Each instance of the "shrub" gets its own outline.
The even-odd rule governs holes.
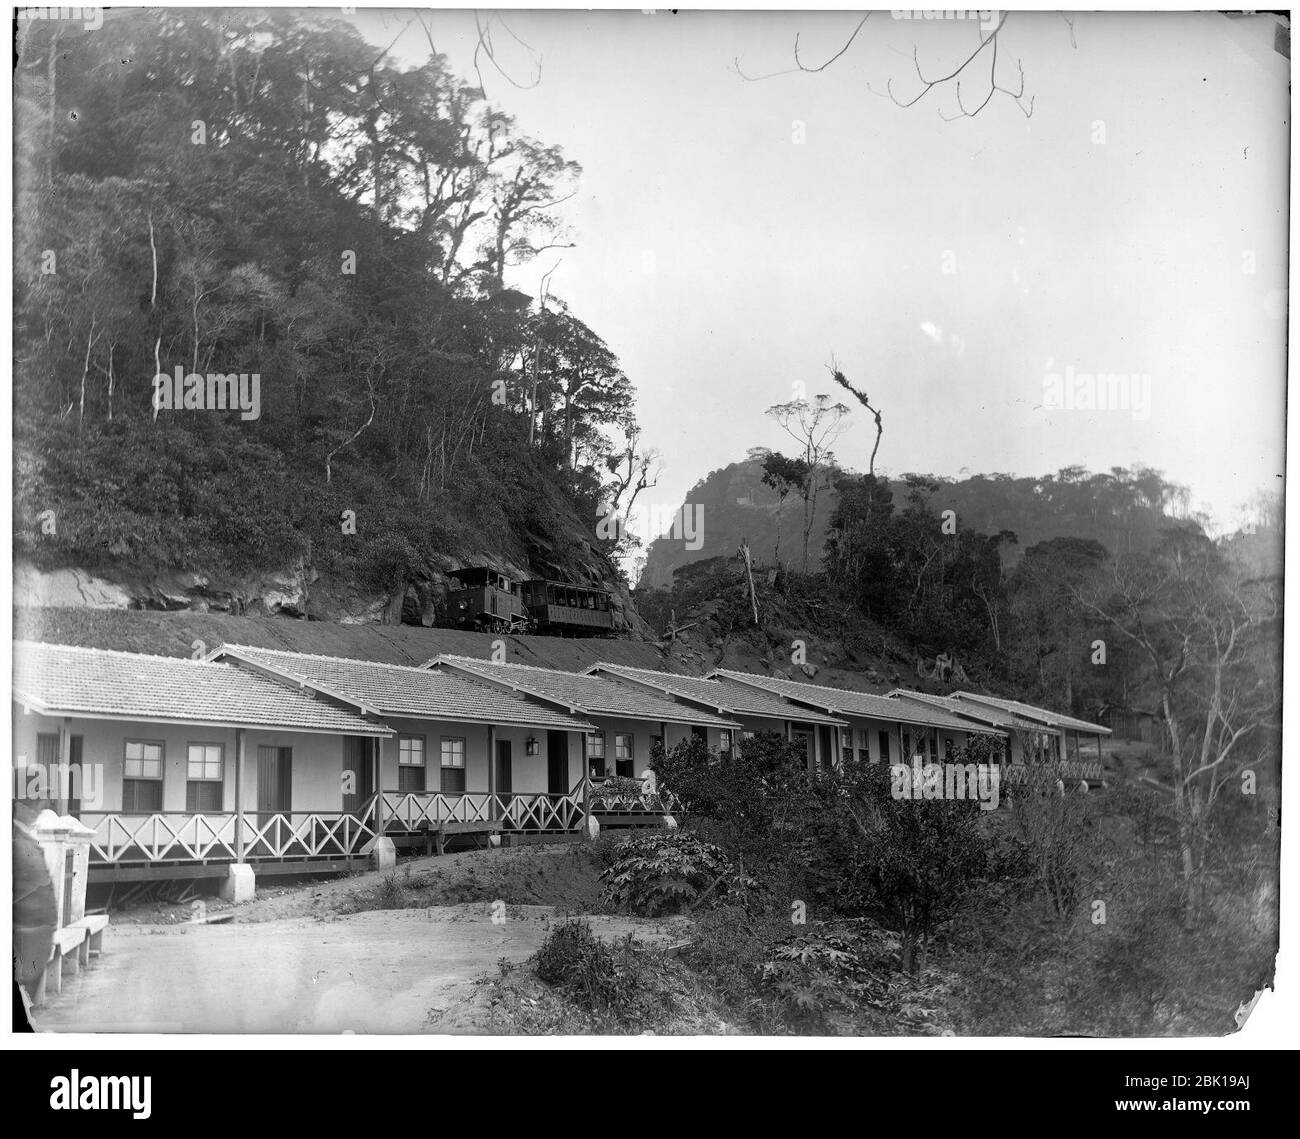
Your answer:
[[[780,1020],[790,1028],[816,1032],[852,1031],[855,1016],[869,1002],[879,1002],[884,998],[883,969],[876,969],[856,937],[831,931],[811,931],[792,937],[778,945],[760,968],[761,985],[776,998]]]
[[[587,922],[574,919],[561,924],[552,931],[530,961],[538,978],[565,995],[594,1020],[594,1028],[621,1032],[640,1031],[646,1027],[658,1027],[671,1018],[673,1001],[663,982],[661,958],[638,949],[630,936],[609,945],[595,936]]]
[[[980,810],[975,800],[921,800],[892,797],[888,767],[854,765],[816,782],[811,792],[818,806],[804,815],[803,832],[794,855],[806,864],[814,899],[838,913],[872,916],[901,936],[903,969],[915,975],[923,968],[927,945],[939,926],[954,916],[982,882],[987,868],[988,842],[979,828]]]
[[[650,763],[657,776],[660,791],[673,796],[679,807],[679,822],[716,838],[730,854],[756,870],[788,859],[788,835],[805,803],[808,781],[802,767],[804,748],[773,733],[760,733],[743,741],[739,752],[726,759],[709,750],[702,740],[691,738],[666,752],[656,745]]]
[[[627,840],[619,850],[617,859],[600,877],[608,882],[605,899],[613,906],[651,917],[674,913],[703,899],[706,894],[717,900],[741,893],[750,883],[734,871],[730,861],[720,848],[689,835],[654,834]]]

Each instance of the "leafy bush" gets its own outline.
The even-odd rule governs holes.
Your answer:
[[[594,1029],[633,1033],[647,1027],[659,1027],[673,1015],[673,997],[664,983],[661,956],[638,949],[630,936],[609,945],[596,937],[586,921],[569,920],[554,928],[530,961],[538,978],[565,995],[594,1020]]]
[[[654,834],[627,840],[620,849],[618,858],[600,877],[608,882],[605,899],[614,907],[651,917],[674,913],[703,899],[706,894],[718,900],[729,894],[735,895],[753,884],[735,872],[729,859],[719,847],[688,835]]]
[[[809,783],[803,768],[804,748],[774,733],[760,733],[744,740],[739,752],[725,758],[710,750],[703,741],[693,737],[666,752],[659,745],[653,750],[651,763],[661,792],[672,795],[679,806],[678,821],[715,839],[733,856],[756,870],[787,861],[789,834],[804,807]]]
[[[781,1021],[790,1028],[816,1032],[852,1031],[853,1019],[867,1003],[881,1001],[886,990],[882,980],[885,970],[874,966],[858,939],[841,933],[819,930],[797,935],[778,945],[760,968],[760,984],[776,997]]]
[[[981,810],[975,800],[924,800],[893,798],[888,767],[851,765],[811,785],[812,808],[803,817],[802,832],[793,855],[805,864],[811,899],[834,912],[873,917],[887,928],[898,932],[902,945],[902,969],[915,975],[923,969],[926,947],[939,926],[952,918],[984,881],[988,863],[988,839],[980,827]]]

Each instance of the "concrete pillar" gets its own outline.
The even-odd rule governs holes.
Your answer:
[[[245,729],[240,728],[236,730],[235,749],[235,771],[234,788],[236,813],[234,822],[236,862],[243,863],[245,854],[244,847],[244,818],[243,773],[245,762]]]
[[[238,862],[229,866],[226,879],[220,883],[219,890],[220,897],[235,904],[251,901],[255,895],[255,875],[251,866],[243,862]]]
[[[85,896],[88,879],[89,845],[95,832],[70,816],[57,817],[53,811],[45,810],[40,813],[31,827],[31,833],[41,847],[54,892],[57,924],[60,929],[67,923],[79,921],[85,916]]]

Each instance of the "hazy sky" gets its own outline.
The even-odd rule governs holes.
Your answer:
[[[832,357],[885,411],[885,436],[877,466],[888,472],[1040,474],[1067,466],[1152,465],[1192,489],[1192,501],[1226,524],[1258,489],[1277,486],[1284,441],[1288,60],[1272,51],[1272,21],[1231,21],[1215,14],[1082,14],[1069,27],[1059,15],[1013,14],[1000,37],[999,81],[1014,88],[1020,56],[1031,119],[999,94],[978,117],[943,121],[957,110],[951,88],[903,110],[882,95],[891,76],[900,98],[917,93],[913,45],[927,75],[948,70],[977,45],[978,23],[902,21],[876,12],[847,53],[826,71],[745,82],[732,62],[755,74],[789,66],[796,31],[807,62],[819,62],[839,46],[858,18],[850,14],[527,12],[508,14],[509,27],[542,56],[541,83],[519,91],[484,66],[488,96],[544,142],[559,144],[586,172],[566,214],[578,245],[516,272],[513,283],[535,294],[538,276],[562,258],[551,287],[614,348],[639,391],[638,418],[666,465],[654,499],[676,505],[695,481],[755,446],[789,443],[763,412],[805,382],[810,393],[832,390],[824,365]],[[1149,389],[1149,410],[1046,407],[1049,376],[1071,381],[1100,372],[1134,376],[1134,397]],[[435,44],[459,70],[472,75],[473,14],[435,11],[429,21]],[[837,448],[841,462],[864,470],[874,431],[861,411]],[[362,12],[354,20],[370,40],[387,44],[412,17],[408,11]],[[415,22],[394,49],[410,63],[428,58],[428,40]],[[988,91],[982,63],[961,91],[969,108]],[[527,75],[527,56],[496,32],[513,75]]]

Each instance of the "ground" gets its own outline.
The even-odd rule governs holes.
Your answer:
[[[592,913],[599,905],[598,865],[588,852],[571,844],[464,853],[411,860],[395,871],[265,888],[256,900],[237,907],[206,897],[203,908],[159,907],[116,913],[104,939],[104,953],[87,972],[65,975],[63,990],[33,1015],[38,1029],[47,1031],[396,1033],[488,1031],[491,1010],[480,995],[481,981],[500,975],[500,963],[520,964],[533,954],[556,921],[571,913],[588,914],[595,933],[608,940],[632,934],[641,943],[664,946],[681,942],[682,924]],[[230,922],[210,925],[191,919],[227,915]]]

